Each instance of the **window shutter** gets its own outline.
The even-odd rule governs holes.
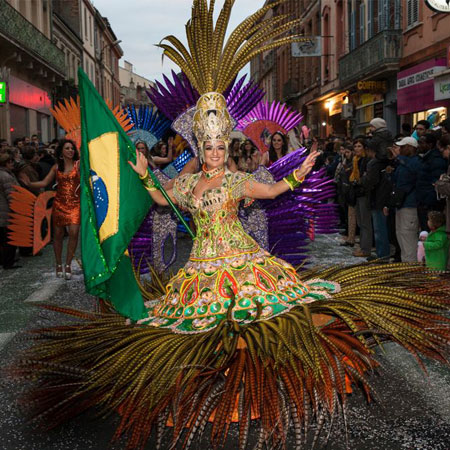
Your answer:
[[[369,1],[368,4],[367,26],[368,32],[368,39],[370,39],[374,34],[374,25],[373,21],[374,9],[374,5],[373,1]]]
[[[360,5],[360,14],[359,23],[360,37],[359,44],[363,44],[365,41],[365,5],[366,4],[362,3]]]
[[[354,50],[356,46],[356,22],[355,11],[353,10],[351,11],[350,22],[350,50]]]
[[[383,0],[379,0],[378,5],[378,32],[381,32],[384,28],[384,9]]]
[[[383,8],[384,24],[383,29],[389,29],[390,27],[390,0],[383,0]]]
[[[400,29],[402,28],[401,19],[401,0],[394,0],[394,28],[396,29]]]
[[[417,23],[419,20],[419,0],[413,0],[412,3],[412,8],[413,22],[411,23]]]

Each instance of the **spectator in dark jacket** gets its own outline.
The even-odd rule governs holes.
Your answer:
[[[385,120],[381,118],[374,118],[370,123],[370,131],[372,132],[372,136],[367,142],[367,147],[371,149],[375,152],[375,156],[380,160],[386,160],[388,151],[386,150],[393,144],[393,137],[391,133],[387,128],[387,125]]]
[[[18,182],[12,171],[14,164],[14,160],[12,156],[8,151],[4,153],[0,154],[0,263],[4,269],[12,269],[20,267],[14,265],[16,248],[8,243],[8,220],[10,196],[13,189],[13,186],[18,184]]]
[[[356,200],[356,208],[357,222],[360,229],[360,249],[354,251],[353,255],[357,257],[369,257],[371,254],[373,229],[372,231],[372,222],[368,194],[360,183],[360,180],[364,175],[367,169],[368,159],[365,152],[366,150],[366,142],[362,139],[355,139],[354,147],[353,169],[349,178],[355,192]]]
[[[377,258],[383,258],[387,262],[390,255],[390,248],[389,235],[386,216],[383,212],[390,190],[390,185],[387,181],[384,172],[389,163],[387,158],[379,159],[376,155],[376,151],[372,148],[368,148],[366,152],[369,160],[365,174],[361,177],[360,182],[368,196],[370,207],[374,233]],[[372,259],[370,256],[368,259]]]
[[[419,232],[419,226],[417,210],[416,183],[421,166],[420,160],[416,153],[418,145],[417,140],[411,137],[405,137],[400,141],[395,143],[393,150],[398,163],[393,176],[396,191],[405,193],[405,198],[401,206],[396,211],[396,234],[401,250],[401,257],[403,262],[417,262],[417,243]]]
[[[437,140],[434,134],[430,132],[422,135],[419,139],[419,156],[421,156],[422,164],[418,175],[417,184],[417,203],[419,223],[421,230],[429,231],[427,223],[428,211],[442,211],[445,206],[443,202],[438,200],[435,191],[434,184],[447,169],[447,161],[442,157],[441,153],[437,147]]]

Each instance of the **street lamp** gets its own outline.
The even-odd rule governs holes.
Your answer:
[[[123,41],[118,39],[113,42],[104,44],[101,50],[100,55],[100,74],[101,94],[104,99],[104,84],[103,77],[104,63],[103,65],[104,50],[108,47],[112,48],[116,46],[122,42]]]

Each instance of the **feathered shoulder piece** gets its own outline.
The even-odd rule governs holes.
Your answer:
[[[248,17],[232,31],[226,42],[225,37],[231,13],[235,0],[225,0],[215,25],[213,19],[215,0],[207,0],[193,0],[192,17],[186,25],[187,49],[176,36],[171,35],[164,38],[158,46],[165,50],[163,54],[177,64],[186,75],[200,95],[212,92],[223,93],[243,67],[260,53],[293,42],[304,40],[298,35],[284,35],[299,25],[299,20],[289,20],[289,16],[284,14],[266,18],[266,14],[274,7],[282,4],[285,0],[275,1],[263,7]]]

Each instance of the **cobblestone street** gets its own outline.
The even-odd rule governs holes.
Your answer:
[[[393,345],[388,345],[378,358],[383,365],[378,373],[373,375],[372,381],[383,402],[382,406],[367,402],[359,392],[351,396],[348,411],[348,440],[350,449],[373,450],[387,449],[398,450],[446,450],[450,441],[450,371],[434,363],[427,364],[428,376],[423,374],[410,356]],[[36,308],[37,303],[47,302],[87,309],[95,308],[95,299],[84,293],[83,277],[79,266],[75,263],[74,278],[68,282],[54,278],[52,248],[48,246],[40,257],[21,259],[22,270],[0,272],[2,314],[1,318],[0,343],[3,366],[7,366],[25,345],[22,330],[60,321],[62,317]],[[50,433],[42,433],[26,420],[17,403],[21,391],[13,382],[3,379],[1,384],[0,431],[1,437],[0,450],[98,450],[108,448],[117,417],[98,420],[92,415],[85,415]],[[350,249],[339,246],[340,235],[319,236],[311,246],[311,259],[314,264],[348,264],[363,260],[352,257]],[[345,446],[345,426],[337,423],[325,448],[332,450],[343,450]],[[190,240],[185,238],[180,240],[177,268],[185,262],[190,248]],[[206,444],[198,443],[196,448],[203,449]],[[119,442],[111,448],[122,448]],[[294,447],[291,439],[288,449]],[[155,448],[150,442],[148,448]],[[163,448],[168,448],[168,441]]]

